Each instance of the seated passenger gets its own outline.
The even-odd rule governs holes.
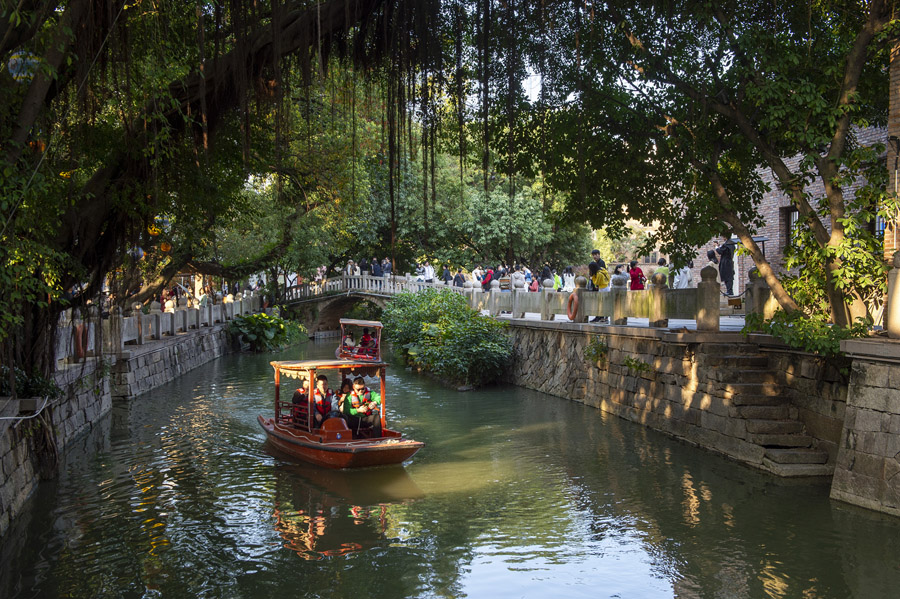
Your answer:
[[[301,387],[296,389],[292,397],[292,417],[295,424],[306,424],[303,418],[305,413],[308,400],[308,391],[309,381],[307,377],[303,377],[301,381]]]
[[[371,347],[373,343],[373,339],[369,333],[368,327],[363,329],[363,334],[360,341],[360,347],[367,348]]]
[[[343,412],[352,430],[359,434],[361,430],[372,431],[374,437],[382,437],[380,407],[380,395],[367,388],[362,377],[357,377],[353,382],[353,389],[344,399]]]
[[[352,348],[356,346],[353,336],[352,332],[348,332],[345,336],[342,343],[344,348]]]
[[[347,396],[352,392],[352,380],[349,378],[344,378],[342,381],[340,390],[337,398],[340,412],[343,413],[344,409],[344,401]]]
[[[334,392],[328,388],[328,378],[324,375],[318,375],[316,379],[316,388],[313,394],[314,404],[314,420],[313,425],[318,428],[326,419],[341,415],[339,410],[338,399]]]

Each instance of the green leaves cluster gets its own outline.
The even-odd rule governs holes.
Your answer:
[[[512,346],[505,332],[506,325],[469,308],[464,297],[451,291],[430,289],[416,294],[400,294],[390,301],[383,312],[382,319],[386,338],[399,348],[408,362],[417,365],[450,382],[479,386],[498,379],[502,369],[508,365],[512,355]]]
[[[599,336],[594,336],[585,347],[583,351],[584,358],[591,364],[596,364],[607,359],[609,348],[607,344],[603,338]]]
[[[645,372],[649,372],[653,369],[651,365],[637,358],[628,356],[623,359],[623,365],[633,374],[640,374]]]
[[[29,374],[16,366],[14,373],[15,396],[21,398],[44,397],[51,399],[61,396],[61,389],[51,380],[39,373]],[[0,396],[12,396],[14,391],[10,387],[10,378],[9,367],[5,365],[0,365]]]
[[[298,343],[305,338],[306,329],[302,324],[279,317],[262,313],[236,317],[229,325],[228,332],[231,337],[250,344],[251,350],[256,352],[272,351]]]
[[[837,242],[824,246],[818,244],[806,218],[800,217],[792,233],[791,243],[785,250],[784,267],[790,271],[781,279],[785,289],[807,313],[829,314],[830,307],[825,293],[827,267],[828,263],[839,263],[830,272],[834,286],[842,292],[848,301],[855,296],[865,301],[870,313],[875,313],[887,290],[887,276],[890,266],[883,258],[883,239],[874,231],[873,222],[879,217],[889,221],[900,207],[897,198],[885,192],[887,181],[887,171],[878,157],[885,151],[882,144],[872,146],[853,148],[842,163],[844,169],[834,183],[841,187],[857,187],[855,195],[846,199],[846,211],[838,220],[844,234]],[[828,218],[830,210],[828,198],[823,196],[818,198],[810,198],[810,204],[817,207],[818,216],[824,221]]]
[[[748,314],[742,333],[746,335],[758,332],[769,334],[783,341],[793,348],[827,357],[841,356],[840,344],[842,340],[868,336],[871,322],[859,318],[851,327],[830,325],[825,314],[819,313],[808,315],[798,312],[790,313],[778,310],[771,320],[766,320],[759,314]]]

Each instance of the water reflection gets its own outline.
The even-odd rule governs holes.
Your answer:
[[[336,471],[296,464],[284,463],[275,467],[274,526],[284,542],[284,547],[293,551],[302,559],[315,560],[369,549],[384,544],[390,529],[395,528],[389,506],[422,498],[424,494],[401,466],[352,471]],[[268,449],[274,457],[282,457],[275,450]]]

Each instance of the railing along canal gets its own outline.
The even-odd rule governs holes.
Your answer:
[[[720,326],[721,288],[715,267],[703,268],[701,281],[696,288],[670,289],[661,275],[652,278],[645,290],[627,290],[628,276],[613,276],[610,287],[598,292],[587,291],[584,278],[576,279],[576,288],[571,292],[557,292],[550,281],[544,281],[544,287],[536,292],[526,291],[524,280],[512,281],[509,290],[500,290],[500,282],[495,279],[489,292],[468,280],[463,288],[439,282],[428,283],[414,279],[411,275],[378,277],[369,275],[345,275],[319,282],[304,284],[287,288],[282,300],[286,303],[320,300],[337,294],[352,293],[375,296],[390,296],[405,292],[417,292],[431,288],[460,294],[466,297],[472,308],[496,316],[507,313],[516,318],[523,318],[527,314],[535,314],[545,321],[587,322],[591,317],[608,318],[611,325],[635,325],[634,319],[647,319],[649,327],[667,327],[670,319],[693,320],[700,331],[718,331]],[[748,312],[760,312],[768,316],[776,309],[776,303],[767,284],[753,273],[744,300]]]
[[[89,307],[84,314],[68,310],[62,314],[57,330],[57,361],[70,361],[77,362],[100,353],[117,354],[133,346],[174,337],[179,334],[226,322],[236,317],[262,311],[263,297],[255,292],[235,296],[229,295],[222,299],[221,303],[198,306],[184,298],[179,299],[177,303],[170,299],[163,308],[159,302],[150,302],[148,313],[143,313],[138,305],[129,315],[123,315],[117,307],[113,308],[108,318],[100,318],[95,307]]]

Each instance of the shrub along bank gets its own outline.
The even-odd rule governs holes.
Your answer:
[[[469,307],[464,296],[448,291],[430,289],[423,292],[398,294],[388,303],[382,314],[385,335],[407,363],[421,367],[449,383],[477,386],[499,380],[503,370],[509,365],[512,355],[512,346],[506,332],[506,324],[484,316]]]
[[[232,339],[249,344],[252,351],[271,351],[296,344],[306,339],[306,329],[302,324],[264,313],[259,313],[245,316],[239,316],[230,322],[227,330]]]

